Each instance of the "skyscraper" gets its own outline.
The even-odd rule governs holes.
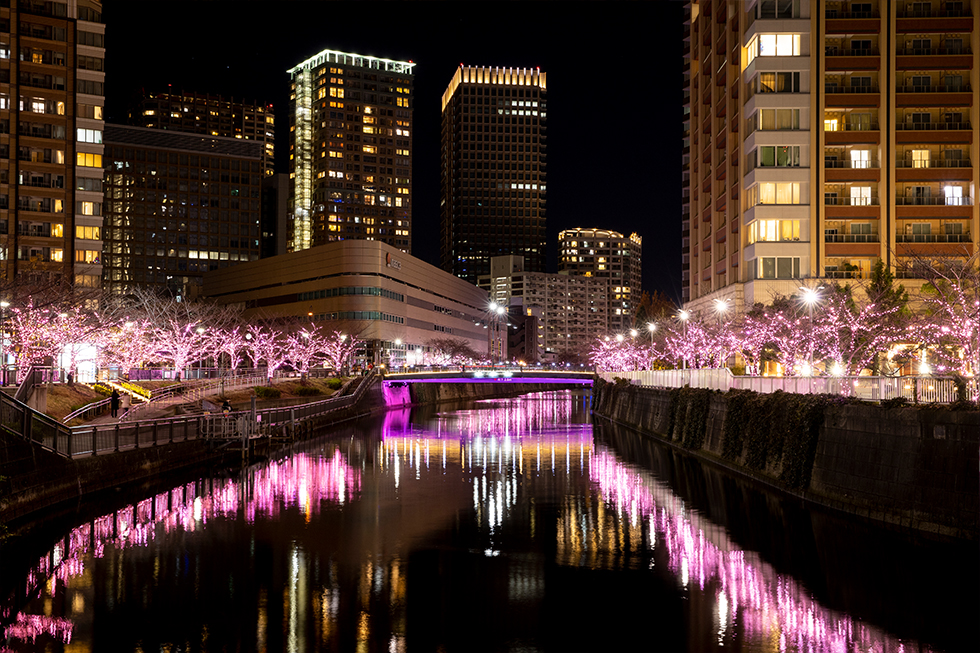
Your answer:
[[[99,287],[101,276],[102,179],[105,31],[98,0],[79,0],[75,2],[6,2],[0,16],[0,147],[0,276],[9,281],[63,279],[84,287]]]
[[[166,289],[177,296],[196,298],[205,272],[260,258],[260,204],[263,181],[263,145],[259,141],[217,137],[167,130],[108,124],[105,130],[106,165],[105,174],[106,195],[103,240],[104,290],[121,295],[138,288]]]
[[[685,189],[690,197],[690,255],[686,277],[691,308],[710,307],[713,299],[733,299],[738,303],[768,302],[774,293],[789,295],[798,292],[801,277],[846,281],[867,278],[879,258],[900,277],[916,278],[915,260],[966,256],[975,250],[973,235],[980,232],[976,192],[980,116],[977,103],[980,0],[903,2],[826,0],[691,1],[690,74],[685,96],[690,100],[690,167]]]
[[[185,91],[175,92],[146,92],[139,100],[138,106],[130,112],[129,123],[137,126],[213,136],[259,141],[262,145],[264,174],[271,177],[274,170],[274,112],[271,104],[266,105],[209,94]]]
[[[441,268],[476,284],[478,276],[490,274],[490,257],[518,254],[524,257],[527,271],[544,272],[546,259],[546,153],[547,131],[546,74],[537,69],[469,67],[460,65],[442,97],[441,209]]]
[[[347,239],[378,240],[410,253],[412,244],[412,123],[414,63],[325,50],[289,70],[291,81],[290,106],[290,216],[287,251],[297,251],[328,242]]]
[[[608,308],[609,330],[621,333],[633,327],[635,311],[640,300],[642,275],[641,264],[642,238],[634,232],[625,238],[621,233],[609,230],[577,228],[560,231],[559,236],[559,253],[558,272],[590,277],[609,283]]]

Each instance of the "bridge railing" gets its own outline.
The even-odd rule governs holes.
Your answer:
[[[744,389],[764,393],[779,391],[802,394],[836,394],[872,401],[880,401],[903,397],[911,403],[953,403],[958,397],[955,378],[923,376],[917,377],[844,376],[840,377],[788,377],[734,376],[728,368],[716,369],[616,371],[600,371],[599,376],[612,383],[616,377],[627,379],[633,384],[651,387],[677,388],[687,386],[725,391],[732,389]],[[978,388],[976,379],[969,379],[967,383],[967,394],[971,397],[977,397]]]

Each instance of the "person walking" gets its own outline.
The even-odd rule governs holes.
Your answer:
[[[120,402],[120,396],[117,389],[114,388],[110,396],[110,400],[111,416],[117,419]]]

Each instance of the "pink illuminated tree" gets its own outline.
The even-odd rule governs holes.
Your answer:
[[[337,373],[342,374],[346,372],[351,358],[358,348],[362,345],[362,341],[355,336],[336,331],[322,339],[322,348],[323,360],[329,364]]]
[[[289,352],[288,341],[282,329],[276,326],[271,321],[264,324],[252,324],[247,327],[246,337],[247,349],[257,368],[260,362],[265,363],[267,377],[271,386],[271,384],[276,372],[287,362]]]

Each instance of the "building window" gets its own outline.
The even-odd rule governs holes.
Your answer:
[[[800,167],[800,146],[760,146],[757,151],[758,160],[757,167]]]
[[[800,257],[760,257],[755,271],[758,279],[793,279],[800,278],[801,262]]]
[[[800,45],[801,39],[799,34],[760,34],[753,37],[748,44],[747,51],[749,65],[757,57],[784,56],[799,56],[801,52]]]
[[[795,182],[763,182],[758,185],[758,204],[801,204],[800,189],[800,184]]]
[[[800,92],[800,72],[759,72],[757,92],[764,93],[796,93]]]
[[[83,167],[89,167],[102,168],[102,155],[98,154],[78,152],[76,155],[76,165]]]
[[[800,127],[800,109],[762,109],[758,111],[758,129],[763,131],[776,130],[798,130]]]

